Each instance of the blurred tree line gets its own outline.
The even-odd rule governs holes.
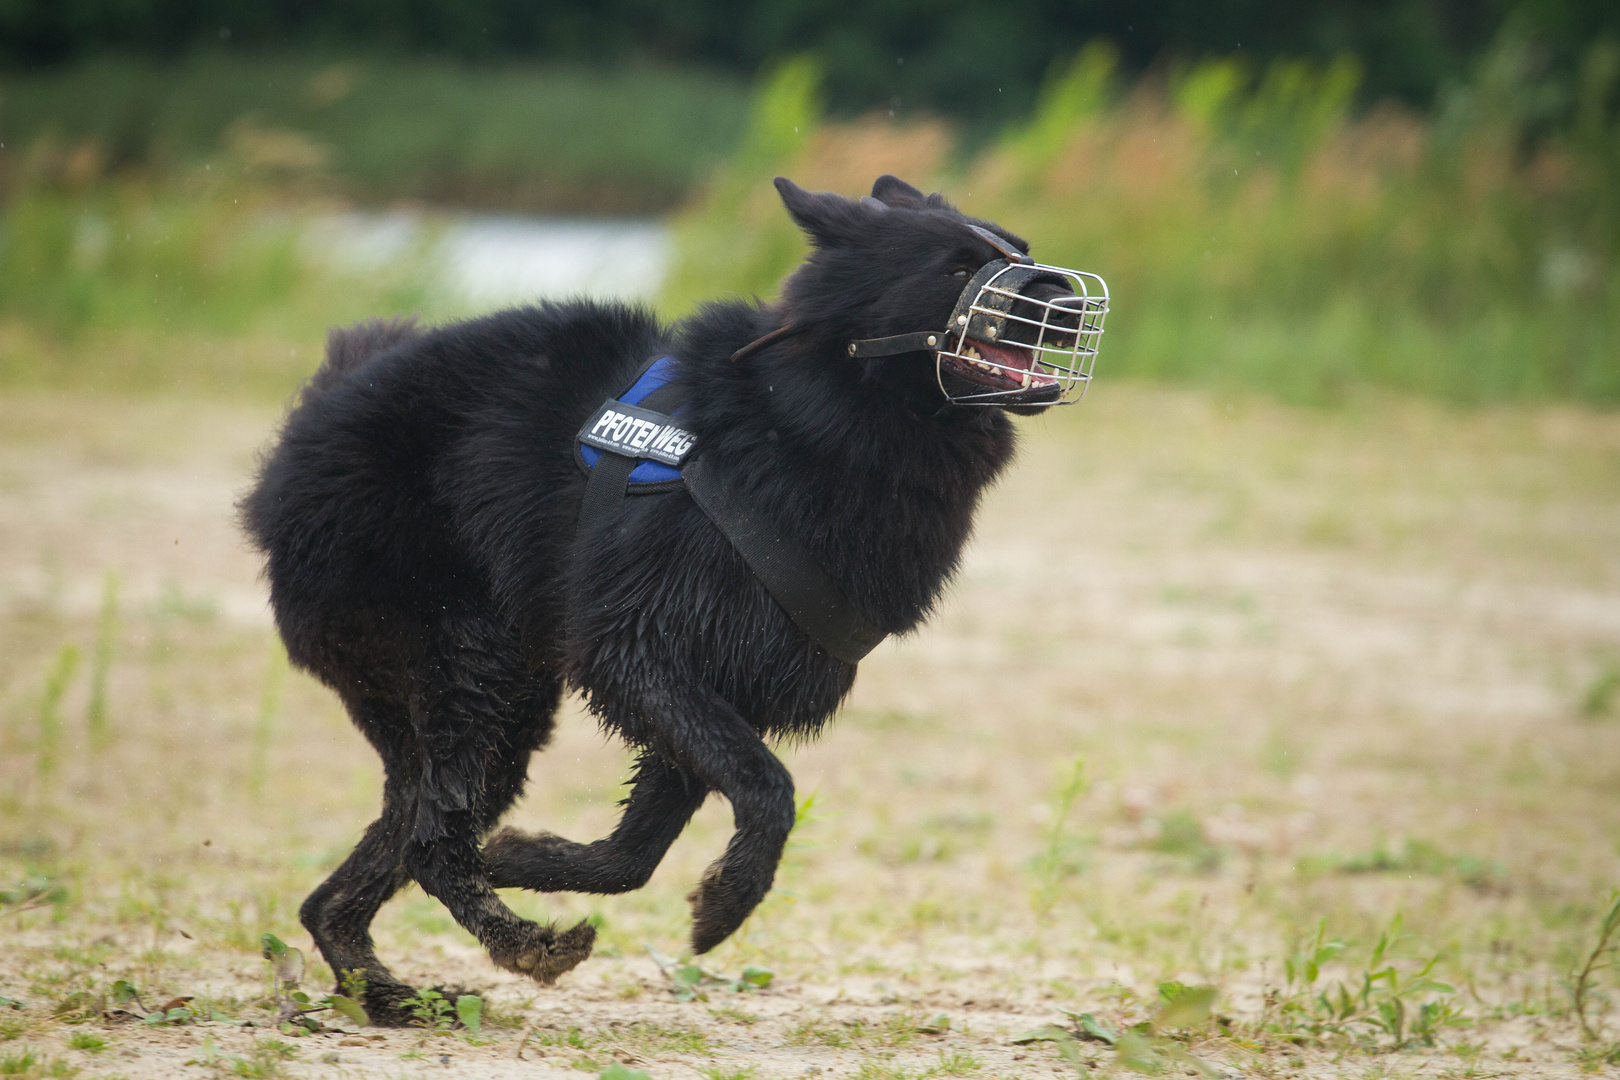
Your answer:
[[[823,69],[829,104],[841,114],[886,107],[902,114],[938,111],[984,131],[1029,111],[1048,68],[1099,35],[1116,43],[1127,71],[1142,72],[1157,63],[1210,55],[1247,57],[1257,70],[1284,56],[1325,61],[1348,54],[1360,60],[1364,99],[1396,98],[1426,107],[1504,30],[1535,43],[1545,68],[1572,72],[1585,48],[1597,37],[1620,30],[1620,4],[1612,0],[1315,0],[1026,0],[995,4],[971,0],[228,0],[0,0],[0,63],[14,68],[52,64],[111,49],[161,57],[206,48],[369,50],[475,60],[523,58],[596,64],[646,58],[666,64],[700,64],[747,75],[786,55],[811,54]]]

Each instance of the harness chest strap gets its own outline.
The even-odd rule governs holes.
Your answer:
[[[698,506],[735,547],[749,567],[801,631],[835,657],[847,663],[858,663],[883,640],[886,635],[868,623],[854,608],[808,550],[794,538],[780,531],[766,515],[757,513],[721,481],[701,456],[687,464],[682,471],[687,490]]]
[[[683,391],[666,370],[663,383],[632,405],[610,399],[590,417],[578,435],[579,445],[600,452],[593,464],[580,456],[590,473],[576,529],[574,559],[581,558],[589,541],[618,516],[641,459],[679,467],[679,482],[697,505],[740,554],[753,573],[801,631],[830,654],[845,663],[859,663],[886,635],[867,623],[802,543],[780,531],[767,515],[758,513],[732,491],[701,457],[692,457],[692,440],[664,410],[676,413]],[[647,368],[624,398],[634,398],[649,373],[664,363],[662,358]],[[644,485],[659,492],[674,491],[674,485],[661,482]]]

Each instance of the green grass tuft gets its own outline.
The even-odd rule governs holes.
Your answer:
[[[95,1032],[81,1031],[73,1034],[68,1041],[68,1046],[73,1049],[93,1053],[98,1053],[106,1049],[109,1044],[108,1040]]]
[[[54,773],[59,762],[62,733],[61,706],[70,682],[80,663],[81,655],[79,648],[71,643],[64,643],[47,673],[38,708],[39,735],[36,768],[40,777],[47,777]]]
[[[107,693],[107,683],[114,652],[118,622],[117,601],[119,586],[119,577],[115,571],[107,571],[103,576],[102,600],[97,620],[95,644],[90,675],[90,693],[86,714],[87,726],[92,744],[96,749],[104,748],[110,736]]]

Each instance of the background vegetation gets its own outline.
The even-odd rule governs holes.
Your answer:
[[[753,94],[724,77],[664,69],[467,69],[422,60],[356,63],[197,57],[175,67],[108,61],[7,77],[0,102],[0,316],[13,343],[0,359],[7,378],[54,378],[53,344],[69,333],[258,335],[311,336],[326,324],[383,309],[451,313],[410,260],[342,284],[299,254],[294,223],[325,207],[406,199],[593,212],[676,204],[677,257],[659,307],[676,317],[699,298],[729,292],[767,296],[805,250],[767,183],[774,172],[854,196],[887,170],[946,191],[965,208],[1033,237],[1042,258],[1103,273],[1117,297],[1100,372],[1250,386],[1296,401],[1336,403],[1374,385],[1465,401],[1568,398],[1606,405],[1619,400],[1620,246],[1620,43],[1604,37],[1589,45],[1571,74],[1545,70],[1534,40],[1506,32],[1428,114],[1392,103],[1361,106],[1364,68],[1357,60],[1278,60],[1258,71],[1237,57],[1206,60],[1131,79],[1115,46],[1100,41],[1051,69],[1033,111],[976,145],[948,118],[896,120],[882,112],[842,121],[828,111],[826,72],[810,57],[776,66]],[[312,360],[309,348],[298,362],[250,383],[286,391]]]
[[[0,79],[1,183],[55,178],[72,184],[106,174],[174,175],[226,153],[285,189],[333,193],[371,202],[402,198],[535,211],[648,212],[666,209],[681,201],[733,147],[748,105],[745,80],[710,71],[641,65],[612,67],[506,65],[475,68],[443,61],[397,58],[345,59],[312,55],[238,56],[209,51],[174,62],[107,57],[68,67],[13,72]]]
[[[1467,401],[1568,396],[1605,404],[1620,400],[1618,232],[1620,212],[1620,115],[1614,107],[1620,48],[1605,39],[1583,57],[1574,126],[1536,137],[1536,108],[1553,90],[1533,77],[1524,41],[1507,36],[1487,55],[1430,118],[1389,105],[1357,113],[1358,65],[1278,61],[1259,74],[1232,60],[1209,60],[1158,79],[1123,82],[1113,48],[1097,44],[1052,73],[1035,112],[962,165],[937,127],[816,126],[820,108],[808,66],[786,66],[763,93],[736,161],[682,220],[679,262],[666,301],[671,313],[717,286],[764,296],[803,253],[803,244],[757,177],[783,170],[805,183],[855,194],[884,169],[935,182],[968,209],[1033,237],[1039,258],[1102,272],[1116,297],[1100,368],[1107,373],[1217,382],[1270,390],[1292,400],[1331,402],[1375,384]]]

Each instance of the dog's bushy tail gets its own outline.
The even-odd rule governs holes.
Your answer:
[[[305,391],[306,395],[327,390],[339,384],[345,376],[371,357],[389,350],[423,334],[415,316],[403,316],[390,319],[370,319],[345,327],[333,328],[328,333],[325,360],[309,379]]]

